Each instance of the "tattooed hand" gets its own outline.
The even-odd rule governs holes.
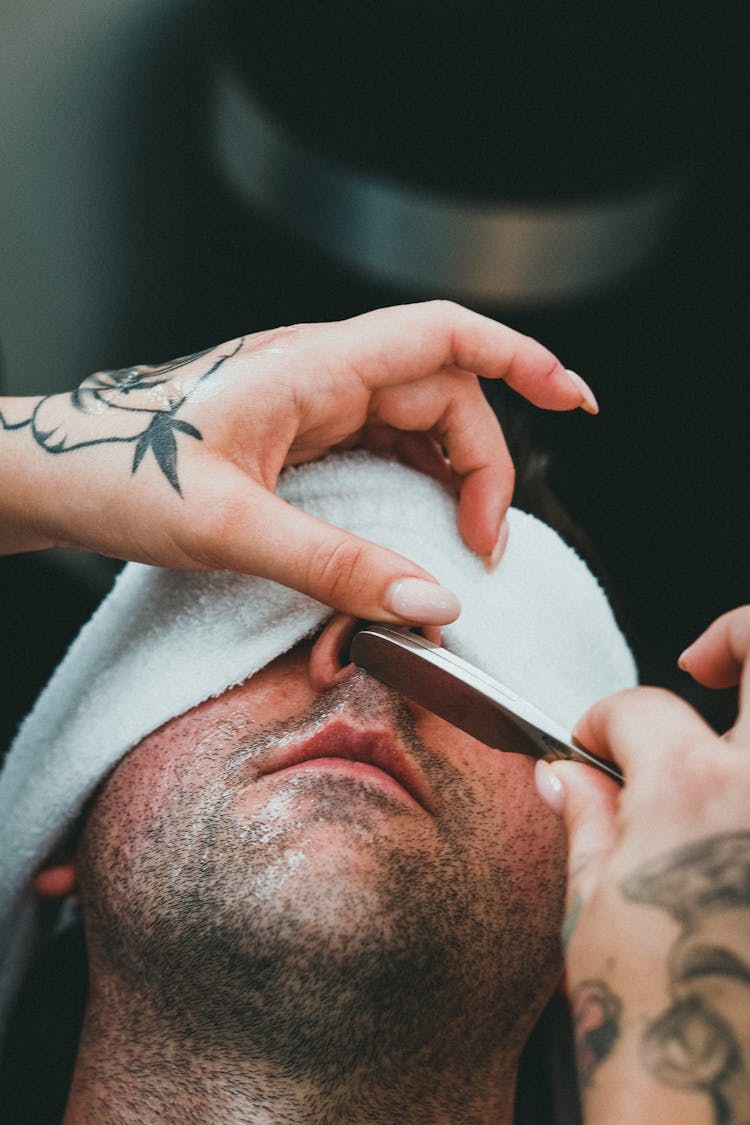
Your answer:
[[[732,729],[719,738],[688,705],[666,691],[644,688],[622,693],[595,705],[574,731],[588,749],[619,762],[626,776],[622,791],[602,774],[573,763],[538,764],[539,792],[565,819],[569,835],[568,917],[566,921],[567,969],[587,1125],[600,1121],[730,1125],[750,1124],[750,609],[750,605],[721,617],[680,657],[681,666],[707,687],[727,687],[740,682],[738,718]]]
[[[168,364],[96,373],[70,395],[0,400],[0,550],[7,552],[63,545],[176,568],[231,569],[271,577],[341,610],[372,619],[446,623],[458,614],[458,603],[420,568],[397,555],[313,519],[276,498],[275,487],[282,467],[319,458],[332,449],[360,445],[393,455],[459,485],[459,523],[465,542],[494,563],[503,549],[503,521],[513,488],[513,468],[498,424],[482,394],[476,375],[502,379],[536,405],[554,409],[597,409],[590,390],[538,343],[490,320],[444,301],[377,311],[345,322],[281,328],[243,338]],[[402,583],[403,578],[427,580],[426,584]]]

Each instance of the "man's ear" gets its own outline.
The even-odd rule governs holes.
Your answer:
[[[77,890],[77,875],[75,861],[75,855],[64,856],[53,856],[48,864],[37,873],[33,880],[33,886],[36,893],[43,898],[63,898]]]

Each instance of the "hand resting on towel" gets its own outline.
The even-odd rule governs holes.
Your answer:
[[[395,456],[442,479],[453,479],[460,494],[458,523],[466,544],[493,566],[502,553],[506,536],[504,520],[513,489],[513,468],[498,422],[482,394],[476,375],[500,379],[539,407],[597,411],[590,389],[541,345],[509,328],[447,301],[379,310],[344,322],[283,327],[250,335],[165,364],[96,372],[70,394],[0,400],[0,554],[62,546],[179,569],[227,569],[272,578],[338,609],[369,619],[444,624],[458,616],[458,601],[421,568],[398,555],[295,510],[275,495],[276,480],[283,467],[317,459],[332,449],[358,445]]]

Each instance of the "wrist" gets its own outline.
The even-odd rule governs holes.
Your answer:
[[[41,400],[41,396],[0,398],[0,555],[42,550],[58,545],[51,530],[50,509],[54,502],[55,484],[45,463],[45,456],[34,438],[33,419],[34,411]]]
[[[632,905],[616,910],[617,896],[611,896],[595,919],[585,918],[570,944],[567,977],[584,1125],[636,1125],[657,1120],[661,1125],[708,1125],[711,1120],[711,1083],[704,1082],[709,1054],[716,1055],[717,1047],[702,1025],[696,1026],[694,1004],[683,1013],[672,977],[674,945],[680,928],[673,920]],[[597,935],[595,944],[586,941],[586,933]]]

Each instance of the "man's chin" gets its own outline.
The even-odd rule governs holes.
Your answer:
[[[236,842],[236,852],[244,851],[249,863],[248,876],[255,882],[259,879],[271,889],[269,880],[276,879],[286,890],[308,896],[324,883],[328,883],[327,893],[335,896],[337,884],[349,889],[354,882],[383,880],[391,868],[394,853],[407,853],[415,860],[431,858],[436,838],[426,825],[382,805],[371,797],[358,793],[343,807],[340,800],[295,799],[291,806],[281,810],[276,799],[247,821],[247,833],[241,829]]]
[[[281,940],[287,947],[327,950],[332,957],[338,951],[348,961],[364,939],[372,949],[373,938],[382,942],[392,924],[392,896],[399,882],[394,861],[396,849],[368,826],[318,819],[292,825],[278,831],[272,845],[259,857],[253,846],[239,845],[232,862],[235,874],[229,910],[216,912],[241,924],[240,945],[249,937],[252,950],[268,941],[268,954]],[[247,871],[243,878],[240,861],[243,853],[247,856]]]
[[[350,930],[353,925],[371,928],[384,913],[383,896],[394,893],[405,855],[410,858],[409,865],[432,868],[439,846],[433,818],[375,787],[354,783],[344,777],[313,777],[312,772],[299,780],[286,778],[266,787],[261,802],[259,789],[254,790],[250,809],[243,799],[232,812],[238,831],[232,865],[244,854],[248,864],[243,882],[254,899],[260,898],[269,914],[297,915],[300,924]]]
[[[234,812],[242,818],[271,818],[275,822],[313,823],[321,821],[337,824],[363,825],[378,822],[382,825],[390,819],[412,820],[422,824],[431,815],[397,780],[377,768],[358,762],[320,762],[316,761],[261,777],[243,790],[234,805]]]

